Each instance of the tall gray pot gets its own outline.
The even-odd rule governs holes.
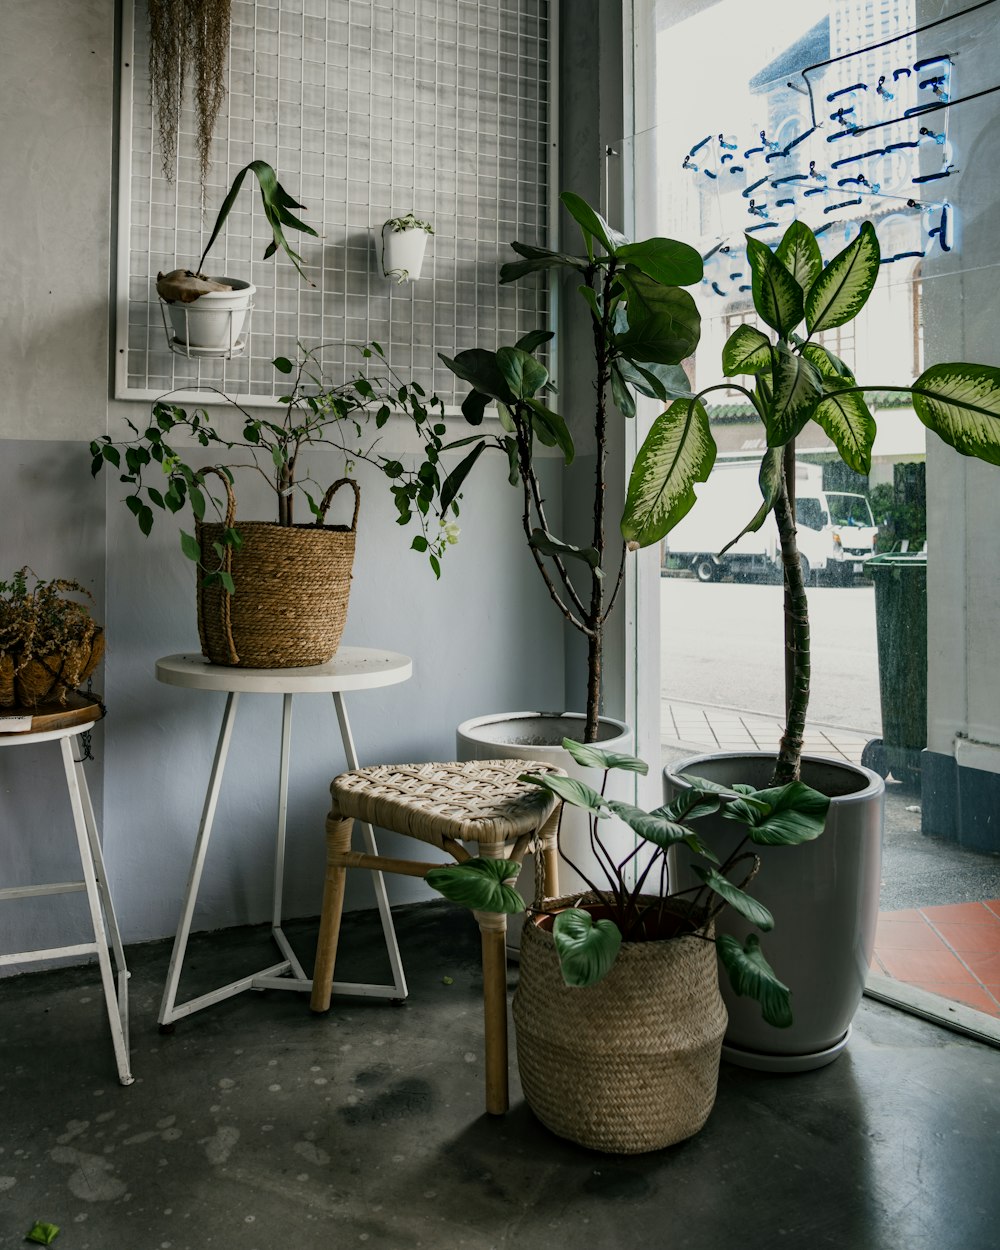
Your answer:
[[[724,971],[719,976],[730,1019],[722,1057],[742,1066],[774,1071],[804,1071],[823,1066],[839,1056],[849,1038],[851,1023],[861,999],[873,952],[879,900],[885,783],[871,770],[817,757],[802,759],[802,781],[831,798],[825,830],[815,841],[792,847],[754,846],[762,865],[749,891],[773,912],[775,928],[760,939],[767,961],[792,992],[793,1025],[781,1030],[766,1023],[755,1000],[733,994]],[[731,753],[690,757],[664,770],[665,795],[668,801],[687,785],[681,775],[686,773],[724,784],[747,783],[761,789],[768,785],[775,758],[769,754]],[[736,823],[714,816],[699,821],[698,829],[723,860],[743,836]],[[741,939],[755,930],[729,908],[718,918],[717,929]],[[686,850],[674,856],[675,889],[697,885]]]

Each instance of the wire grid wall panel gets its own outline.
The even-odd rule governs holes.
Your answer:
[[[147,399],[211,386],[249,403],[267,403],[286,389],[270,361],[324,343],[323,368],[334,381],[355,372],[361,363],[357,345],[378,340],[394,370],[455,406],[467,390],[436,357],[474,346],[491,347],[548,324],[547,286],[535,277],[500,288],[497,275],[514,238],[542,246],[548,243],[550,123],[549,10],[558,0],[233,0],[226,100],[217,123],[203,211],[190,89],[182,107],[173,184],[165,179],[150,107],[147,0],[126,0],[124,41],[116,396]],[[246,355],[229,359],[190,359],[169,351],[155,285],[157,272],[195,266],[234,175],[253,158],[270,162],[320,238],[287,231],[288,243],[302,256],[310,287],[283,254],[261,259],[271,237],[251,175],[203,267],[207,274],[249,279],[257,288]],[[400,285],[380,273],[381,224],[410,211],[433,224],[421,280]]]

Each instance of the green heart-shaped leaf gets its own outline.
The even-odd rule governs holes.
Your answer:
[[[563,740],[562,745],[581,766],[605,770],[612,769],[620,769],[646,775],[648,774],[648,763],[631,755],[606,751],[592,744],[585,744],[567,738]]]
[[[774,1027],[789,1027],[792,1022],[790,991],[777,977],[764,957],[757,934],[749,934],[743,946],[734,936],[723,934],[716,937],[716,947],[733,989],[739,995],[748,996],[761,1003],[763,1018]]]
[[[610,970],[617,956],[622,940],[621,933],[612,921],[602,918],[595,925],[590,914],[580,909],[571,909],[557,914],[553,927],[553,938],[564,982],[567,986],[583,988],[597,984]]]
[[[502,859],[472,858],[462,863],[433,868],[425,874],[424,880],[447,899],[475,910],[493,913],[518,914],[526,908],[519,893],[508,883],[516,879],[521,866],[518,862]]]

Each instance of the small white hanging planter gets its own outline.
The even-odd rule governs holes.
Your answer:
[[[382,227],[381,265],[384,276],[395,278],[399,284],[420,278],[428,237],[434,231],[429,223],[416,219],[411,212],[404,217],[390,219]]]

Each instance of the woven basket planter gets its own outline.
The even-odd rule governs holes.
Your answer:
[[[198,627],[203,654],[214,664],[255,668],[288,668],[326,664],[336,654],[346,622],[360,498],[358,485],[345,477],[332,484],[321,503],[319,524],[283,526],[274,523],[240,522],[237,527],[243,542],[239,552],[225,546],[223,568],[231,574],[236,592],[232,597],[218,584],[198,585]],[[229,479],[220,474],[227,488],[227,511],[225,523],[197,523],[196,534],[209,568],[216,560],[213,544],[222,542],[223,532],[235,524],[235,499]],[[354,491],[354,509],[350,526],[321,524],[334,494],[345,484]]]
[[[585,989],[567,987],[562,979],[552,935],[537,923],[526,923],[521,941],[520,978],[513,1004],[519,1072],[525,1098],[536,1116],[557,1135],[591,1148],[620,1155],[658,1150],[694,1135],[704,1124],[715,1102],[722,1040],[728,1017],[719,991],[715,943],[690,935],[655,941],[623,943],[613,968],[599,984]],[[577,905],[572,897],[549,901],[548,908]]]
[[[98,628],[91,639],[67,645],[63,651],[31,659],[19,668],[11,655],[0,656],[0,707],[18,707],[33,708],[46,699],[64,705],[69,692],[82,685],[97,667],[104,653],[104,633]]]

